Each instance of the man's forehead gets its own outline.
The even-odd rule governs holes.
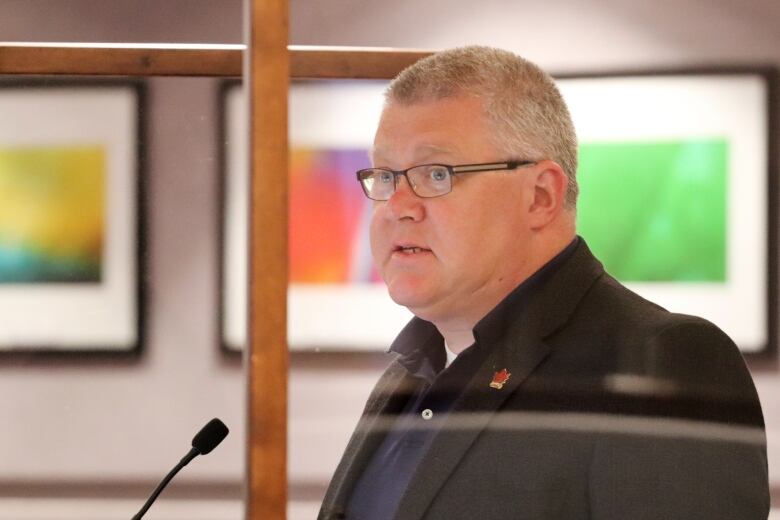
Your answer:
[[[397,167],[430,161],[456,161],[473,155],[487,144],[489,132],[487,127],[481,102],[473,97],[458,96],[414,103],[388,103],[383,111],[370,155],[374,164]]]
[[[423,157],[437,155],[456,155],[458,151],[458,146],[454,143],[446,145],[441,145],[423,142],[412,145],[406,149],[402,150],[397,146],[388,143],[376,144],[371,150],[370,155],[374,161],[381,160],[387,161],[398,159],[400,154],[408,154],[417,157]]]

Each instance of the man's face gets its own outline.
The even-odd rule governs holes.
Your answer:
[[[419,317],[435,322],[479,319],[523,279],[519,276],[527,259],[524,247],[528,233],[524,213],[531,202],[533,188],[528,185],[526,168],[513,170],[454,175],[452,193],[436,198],[420,198],[413,193],[404,178],[400,178],[397,190],[387,202],[375,202],[371,225],[371,244],[374,260],[395,302],[407,307]],[[524,157],[506,157],[490,140],[491,131],[479,100],[468,96],[408,105],[391,104],[384,110],[375,139],[373,159],[374,166],[398,170],[421,164],[436,163],[453,165],[503,161]]]

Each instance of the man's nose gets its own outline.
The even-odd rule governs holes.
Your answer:
[[[413,190],[405,175],[400,175],[397,177],[395,190],[387,202],[387,206],[391,217],[398,220],[407,219],[418,221],[422,219],[424,215],[424,210],[423,199],[416,195]]]

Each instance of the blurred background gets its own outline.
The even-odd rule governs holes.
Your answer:
[[[191,437],[210,417],[222,417],[232,433],[213,454],[188,466],[149,513],[148,519],[237,519],[242,517],[244,418],[244,375],[239,357],[221,352],[219,263],[222,255],[220,208],[219,80],[207,78],[151,78],[146,81],[144,170],[145,174],[145,315],[142,356],[135,358],[0,356],[0,519],[118,519],[131,517],[164,474],[187,451]],[[775,0],[663,0],[652,3],[631,0],[467,1],[290,0],[290,44],[303,45],[381,46],[432,50],[468,44],[488,44],[518,52],[554,74],[597,73],[626,70],[768,65],[780,68],[780,4]],[[53,42],[242,43],[242,4],[239,0],[3,0],[0,4],[0,41]],[[322,495],[370,390],[387,361],[381,352],[293,352],[290,377],[290,518],[314,518]],[[776,359],[750,361],[766,418],[773,503],[780,508],[780,377]]]

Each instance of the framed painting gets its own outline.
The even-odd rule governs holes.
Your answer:
[[[368,220],[371,206],[360,190],[354,171],[368,165],[368,151],[381,110],[385,82],[328,81],[293,83],[290,93],[290,206],[288,332],[290,348],[296,350],[373,350],[386,348],[412,314],[393,303],[372,265],[368,243]],[[223,347],[229,351],[240,351],[246,342],[248,197],[246,107],[239,82],[225,82],[220,92],[220,101],[223,111],[221,147],[223,151],[222,285],[222,310],[220,324]]]
[[[771,70],[743,69],[565,76],[556,79],[570,109],[579,139],[579,170],[578,232],[610,272],[634,291],[672,311],[703,316],[727,331],[747,356],[775,353],[776,261],[775,142],[771,105],[775,79]],[[356,183],[354,172],[368,164],[368,153],[382,107],[384,82],[320,81],[292,85],[290,100],[291,171],[290,176],[290,271],[289,334],[291,349],[344,350],[386,349],[412,314],[392,302],[371,263],[367,232],[371,206]],[[222,90],[224,152],[223,343],[228,350],[240,350],[246,339],[246,246],[247,196],[245,112],[239,83],[227,83]]]
[[[727,332],[745,354],[766,355],[776,352],[775,314],[777,296],[776,285],[776,155],[772,101],[777,85],[772,70],[735,70],[675,71],[560,78],[560,87],[570,109],[580,143],[578,177],[581,187],[577,223],[578,231],[611,274],[639,294],[672,311],[705,317]]]
[[[141,344],[142,257],[141,230],[141,147],[143,84],[129,81],[58,80],[42,79],[0,82],[0,205],[0,352],[73,353],[108,353],[137,354]]]

